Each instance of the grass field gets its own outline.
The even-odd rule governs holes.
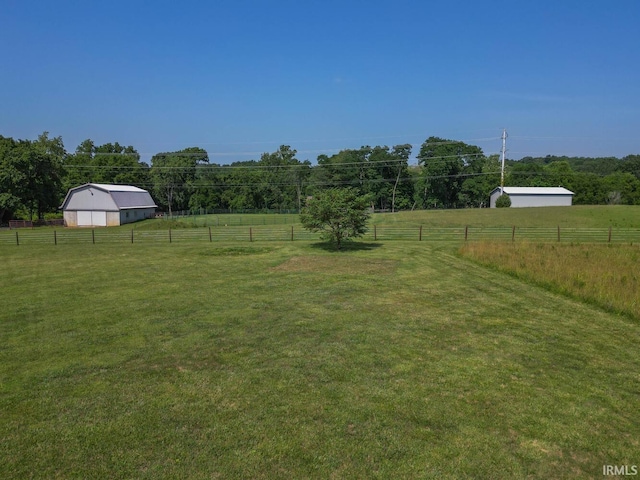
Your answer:
[[[275,214],[221,214],[199,215],[173,218],[155,219],[141,222],[133,224],[134,228],[145,230],[154,230],[172,228],[190,228],[213,227],[238,226],[279,225],[295,225],[300,223],[299,214]]]
[[[640,327],[637,321],[543,288],[457,255],[459,245],[398,242],[363,242],[339,255],[309,241],[293,242],[142,245],[36,245],[0,249],[0,288],[4,301],[0,316],[0,478],[599,478],[604,465],[638,465],[640,461],[640,353]]]
[[[601,227],[640,228],[640,206],[574,206],[566,207],[485,209],[431,210],[406,211],[395,213],[377,213],[372,216],[372,225],[389,226],[450,228],[479,227],[551,227],[573,227],[588,228]],[[149,229],[237,226],[284,225],[299,224],[299,214],[219,214],[217,215],[202,215],[165,220],[158,219],[134,224],[134,228]],[[130,228],[130,225],[122,228]]]
[[[490,240],[520,240],[547,242],[555,241],[597,243],[640,243],[640,206],[577,206],[547,208],[440,210],[374,214],[364,241],[394,241],[398,240],[434,242],[452,242]],[[299,216],[292,214],[226,214],[185,217],[168,220],[156,219],[115,227],[90,229],[84,228],[43,228],[0,231],[0,247],[7,245],[105,243],[154,243],[235,242],[240,244],[247,242],[317,240],[319,235],[304,230],[299,222]]]
[[[512,227],[557,227],[594,228],[599,227],[640,228],[640,206],[619,206],[586,206],[527,208],[477,209],[416,211],[412,212],[400,212],[396,214],[376,214],[373,219],[373,224],[390,225],[398,225],[434,227]]]

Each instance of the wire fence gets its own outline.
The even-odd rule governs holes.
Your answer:
[[[0,245],[7,246],[33,245],[110,244],[143,243],[142,244],[224,242],[231,243],[281,241],[316,241],[320,238],[319,234],[310,232],[299,226],[273,225],[275,226],[230,226],[158,230],[93,228],[57,229],[47,228],[39,229],[6,231],[0,232]],[[563,242],[586,243],[640,243],[640,229],[628,228],[508,227],[421,227],[383,226],[373,225],[363,237],[363,241],[407,241],[430,242],[509,241]]]
[[[166,221],[170,221],[175,220],[188,227],[202,227],[241,226],[276,225],[294,225],[300,223],[300,218],[298,214],[288,213],[277,214],[245,213],[241,214],[231,213],[225,214],[190,215],[182,216],[176,215],[170,216],[155,216]]]

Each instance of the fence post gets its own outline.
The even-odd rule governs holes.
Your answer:
[[[92,243],[95,244],[95,229],[92,229]]]
[[[131,242],[133,245],[134,241],[134,231],[135,230],[131,229]]]
[[[422,232],[423,228],[422,224],[419,228],[419,241],[422,241]]]
[[[512,242],[514,242],[515,238],[515,228],[516,230],[515,224],[512,228]]]
[[[252,227],[249,227],[249,232],[250,242],[252,242]]]
[[[16,243],[19,247],[19,237],[17,229],[16,232]]]
[[[611,241],[612,233],[612,228],[610,225],[608,235],[608,243],[612,242]]]
[[[560,233],[560,227],[558,224],[557,231],[557,240],[559,243],[561,238]]]
[[[57,245],[57,236],[55,228],[54,231],[54,245]]]
[[[374,241],[377,241],[377,227],[378,226],[374,225]]]
[[[293,243],[294,239],[294,228],[292,224],[291,229],[291,240]]]
[[[171,228],[169,228],[169,242],[172,243]]]
[[[468,237],[468,226],[465,226],[465,232],[464,236],[465,242],[467,241]]]
[[[212,236],[211,227],[209,227],[209,239],[211,243],[212,241]]]

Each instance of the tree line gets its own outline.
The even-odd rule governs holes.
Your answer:
[[[345,149],[333,155],[319,155],[313,165],[308,159],[300,160],[296,150],[284,144],[275,152],[263,153],[258,160],[219,164],[210,162],[208,152],[199,147],[155,154],[148,165],[134,147],[121,145],[117,142],[98,145],[90,139],[84,141],[72,152],[66,151],[61,137],[51,138],[46,131],[33,141],[0,136],[0,223],[14,218],[39,219],[59,215],[58,209],[68,189],[87,183],[124,184],[133,185],[149,190],[161,210],[171,212],[181,210],[300,210],[307,198],[324,190],[337,187],[350,187],[366,199],[373,210],[391,211],[432,208],[470,208],[487,206],[490,192],[500,184],[500,160],[498,155],[485,155],[481,148],[459,141],[430,136],[425,140],[416,154],[417,164],[411,165],[412,146],[408,144],[390,146],[364,146],[358,149]],[[506,161],[505,186],[562,186],[575,192],[574,204],[640,204],[640,154],[622,158],[542,157]]]

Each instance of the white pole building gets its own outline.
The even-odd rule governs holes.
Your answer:
[[[563,206],[571,206],[574,193],[562,187],[497,187],[490,193],[490,207],[495,208],[497,199],[503,194],[508,195],[511,201],[511,208],[526,207]]]

